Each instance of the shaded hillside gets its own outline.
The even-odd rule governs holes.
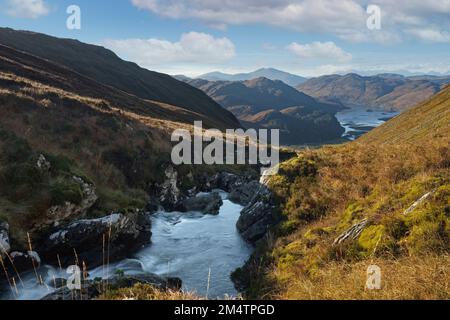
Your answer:
[[[341,108],[340,104],[323,103],[309,96],[302,93],[280,81],[273,81],[266,78],[259,78],[251,80],[234,82],[226,81],[213,82],[201,79],[191,80],[188,83],[202,90],[224,107],[230,111],[247,127],[281,129],[281,143],[288,145],[311,143],[319,143],[340,138],[344,131],[334,116],[335,112]]]
[[[328,99],[334,101],[339,101],[348,107],[357,106],[367,108],[402,111],[414,106],[430,97],[436,93],[442,88],[442,84],[450,80],[450,78],[435,81],[425,78],[410,79],[399,75],[381,75],[368,77],[364,77],[356,74],[349,74],[344,76],[334,75],[320,77],[311,79],[297,87],[298,90],[316,98]]]
[[[240,119],[244,126],[271,129],[280,129],[280,139],[284,145],[296,145],[304,143],[318,143],[335,140],[341,136],[344,131],[332,114],[315,111],[311,111],[303,107],[292,107],[280,110],[266,110],[255,114],[243,116]]]
[[[52,62],[0,45],[0,222],[9,221],[11,245],[16,250],[26,250],[26,232],[30,232],[34,243],[47,234],[53,225],[81,218],[102,217],[111,212],[131,213],[145,207],[156,184],[162,183],[165,178],[164,170],[159,169],[169,163],[171,146],[170,137],[173,130],[180,128],[190,129],[193,119],[202,119],[211,126],[218,125],[204,116],[185,109],[166,104],[145,100],[105,85]],[[95,191],[95,197],[86,200],[87,188]],[[79,207],[86,206],[77,211],[69,209]]]
[[[188,83],[202,90],[224,107],[227,108],[235,106],[251,106],[256,110],[262,111],[269,108],[280,109],[295,106],[302,106],[317,110],[327,110],[334,111],[332,105],[322,104],[311,97],[298,91],[294,88],[287,85],[280,81],[275,81],[265,78],[257,78],[252,80],[235,82],[225,81],[214,82],[198,79],[189,81]]]
[[[0,44],[8,46],[40,57],[65,66],[83,75],[102,83],[132,94],[140,98],[152,100],[173,105],[204,115],[220,124],[219,128],[234,128],[239,126],[238,122],[232,114],[224,110],[216,103],[199,90],[175,79],[167,75],[154,72],[144,69],[133,63],[124,61],[117,57],[113,52],[101,47],[82,43],[76,40],[66,39],[61,39],[38,33],[23,31],[16,31],[12,29],[0,28]]]
[[[443,91],[426,102],[395,118],[355,142],[343,145],[299,152],[297,156],[281,164],[279,174],[269,180],[268,185],[275,195],[284,221],[274,228],[269,238],[260,243],[256,253],[244,268],[237,270],[233,276],[237,284],[246,290],[247,298],[284,299],[450,299],[450,144],[449,126],[450,122],[450,87],[445,87]],[[382,290],[366,290],[367,269],[371,264],[381,267],[382,277]]]
[[[210,81],[243,81],[250,80],[263,77],[272,80],[278,80],[283,82],[286,84],[294,87],[306,81],[306,78],[302,77],[279,70],[272,68],[263,68],[257,70],[253,72],[246,73],[232,74],[227,74],[219,72],[213,72],[202,75],[197,78],[204,79]]]

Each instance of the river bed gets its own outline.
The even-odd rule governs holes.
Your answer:
[[[115,270],[120,270],[130,275],[149,272],[164,276],[177,277],[181,278],[183,282],[183,290],[214,298],[234,297],[238,295],[230,278],[231,273],[237,268],[243,265],[252,253],[253,248],[242,239],[236,228],[236,223],[243,207],[228,201],[226,192],[220,192],[224,202],[218,215],[205,215],[194,212],[187,213],[171,212],[158,212],[152,216],[152,244],[144,248],[132,258],[111,264],[107,270],[103,267],[88,271],[91,279],[98,277],[106,278],[112,276]],[[19,291],[18,299],[25,300],[37,300],[52,292],[52,287],[45,285],[38,285],[34,272],[30,272],[21,276],[25,287],[20,284],[16,285]],[[51,266],[44,266],[38,270],[45,283],[52,283],[54,278],[67,278],[67,274]],[[13,295],[8,295],[3,299],[13,299]]]
[[[390,119],[398,115],[398,112],[373,111],[365,108],[357,107],[359,108],[346,109],[337,113],[336,116],[341,125],[346,130],[342,137],[351,140],[355,140],[362,135],[368,132],[381,125]]]

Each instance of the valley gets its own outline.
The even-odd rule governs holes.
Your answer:
[[[450,197],[450,96],[449,77],[382,74],[374,76],[332,75],[309,79],[269,68],[243,74],[208,73],[196,79],[153,72],[122,59],[106,48],[32,32],[0,28],[0,298],[5,299],[89,300],[96,299],[214,299],[219,298],[276,299],[449,299]],[[205,129],[280,129],[280,163],[277,174],[261,176],[262,164],[179,164],[171,161],[172,133],[177,129],[196,134],[195,123],[201,120]],[[387,270],[383,291],[367,291],[364,279],[367,267],[372,262]],[[83,284],[76,290],[69,289],[67,267],[78,267]]]

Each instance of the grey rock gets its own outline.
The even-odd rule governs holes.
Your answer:
[[[166,179],[161,186],[159,186],[160,190],[159,195],[159,202],[164,209],[168,211],[173,211],[182,198],[181,192],[178,187],[178,172],[170,165],[165,171]]]
[[[41,263],[41,259],[38,253],[34,251],[30,251],[26,252],[13,252],[9,255],[13,263],[14,268],[8,264],[10,264],[9,258],[7,262],[8,268],[9,270],[13,271],[18,270],[16,271],[21,272],[33,269],[33,267],[38,268],[40,267]]]
[[[257,181],[250,181],[252,182],[242,184],[237,186],[232,190],[230,191],[229,198],[230,201],[240,204],[245,206],[249,204],[250,202],[255,196],[259,190],[261,186],[259,182]]]
[[[69,202],[64,203],[66,204],[54,206],[48,209],[46,215],[46,219],[43,225],[48,226],[52,226],[56,227],[65,221],[70,219],[74,217],[79,217],[84,215],[87,211],[90,208],[94,205],[98,198],[96,191],[95,186],[86,182],[80,177],[76,176],[72,177],[76,182],[80,184],[82,190],[83,196],[81,203],[77,205]]]
[[[1,222],[3,223],[0,223],[0,257],[2,257],[11,250],[10,242],[9,237],[9,224],[5,222]]]
[[[214,214],[214,215],[219,213],[220,208],[223,204],[222,198],[218,192],[211,192],[213,193],[203,195],[199,195],[195,197],[189,198],[183,201],[180,211],[184,212],[191,211],[196,211],[201,212],[205,214]]]
[[[47,161],[47,160],[43,154],[40,154],[37,161],[36,166],[42,171],[49,171],[51,167],[51,165],[49,161]]]
[[[281,216],[276,207],[272,194],[266,186],[261,185],[259,189],[248,205],[243,209],[237,223],[237,228],[245,240],[253,244],[264,237],[272,226],[278,224],[281,220]]]
[[[89,268],[98,267],[107,261],[112,262],[126,258],[134,251],[149,243],[151,236],[151,222],[147,215],[142,212],[136,212],[125,215],[120,213],[116,213],[99,219],[81,220],[73,222],[63,227],[57,229],[46,239],[39,245],[39,251],[47,263],[56,263],[59,255],[61,263],[65,266],[76,264],[76,259],[80,263],[85,262]]]

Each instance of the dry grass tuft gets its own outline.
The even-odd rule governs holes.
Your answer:
[[[314,276],[301,275],[290,279],[291,283],[286,287],[282,294],[276,297],[280,299],[323,300],[403,300],[418,299],[423,300],[450,299],[450,256],[440,256],[407,257],[394,260],[378,259],[371,261],[364,261],[356,263],[341,263],[333,262],[318,270]],[[379,291],[366,289],[367,269],[369,265],[376,265],[381,268],[382,276],[382,287]]]
[[[192,293],[187,293],[180,291],[164,290],[158,289],[150,285],[144,284],[137,284],[131,288],[120,289],[115,291],[111,291],[106,293],[99,297],[99,300],[204,300]]]

